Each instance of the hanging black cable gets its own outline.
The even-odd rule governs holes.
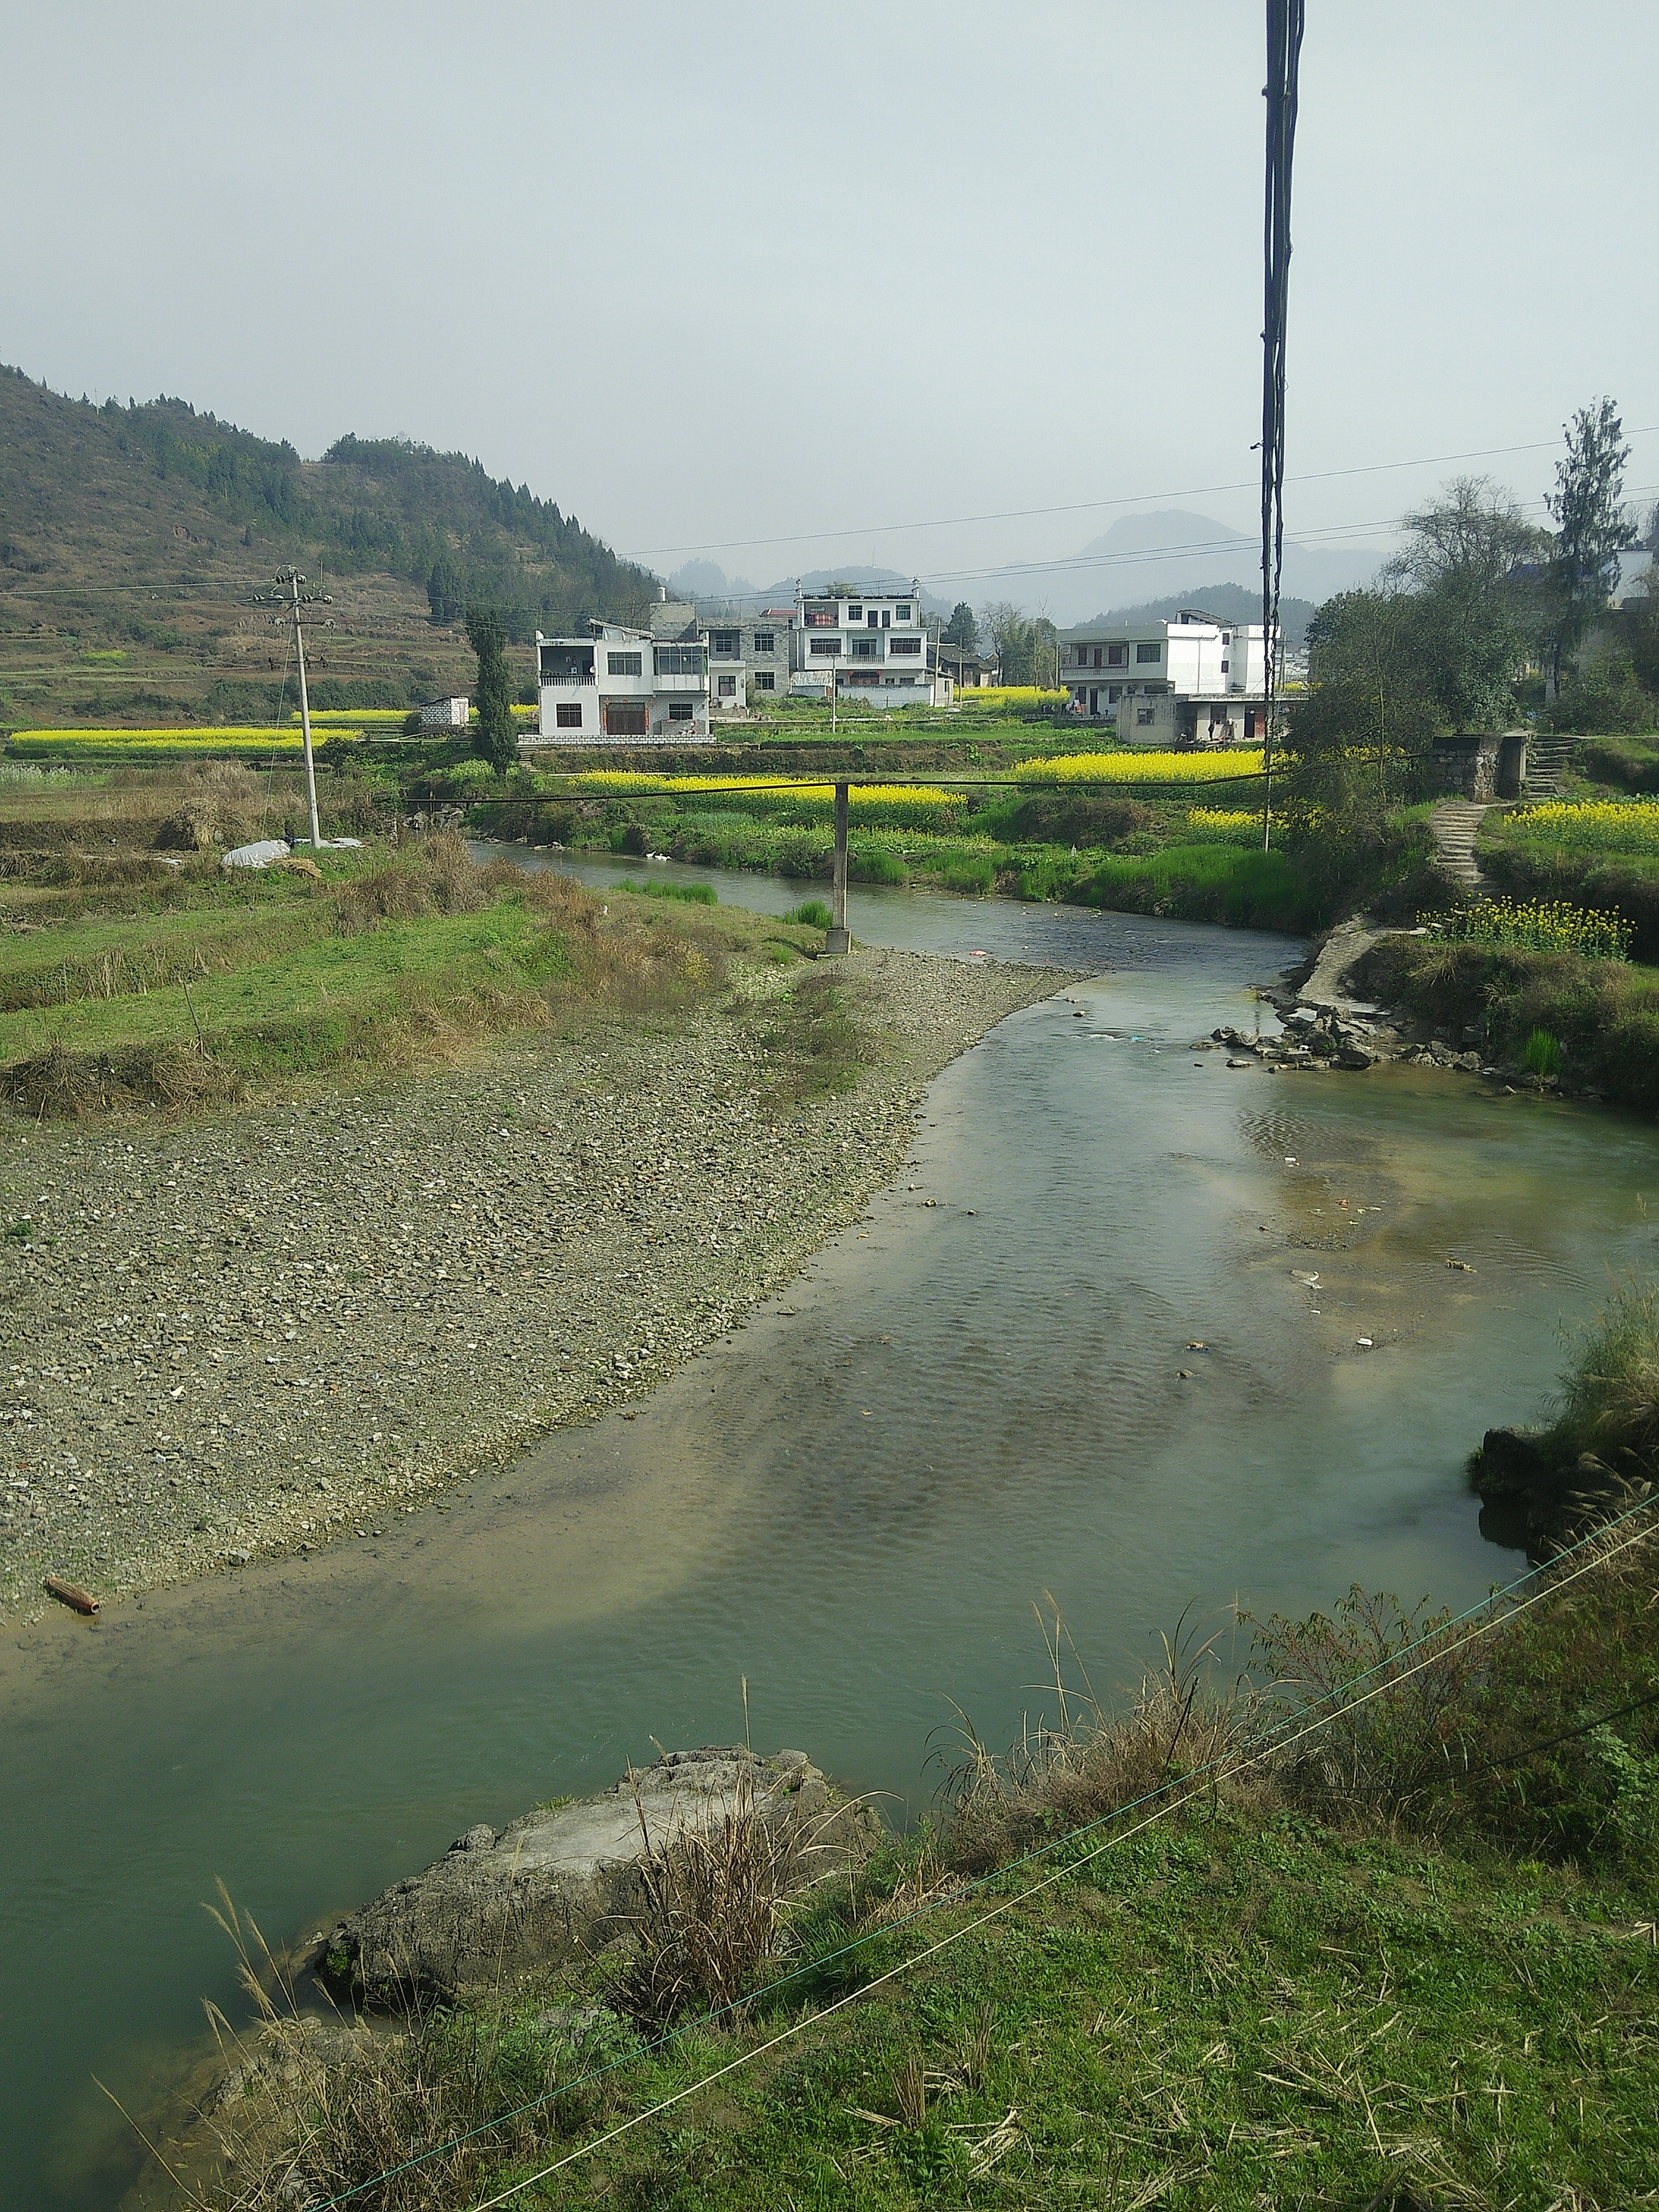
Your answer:
[[[1264,199],[1264,357],[1261,453],[1261,544],[1265,677],[1264,724],[1263,848],[1270,846],[1273,759],[1279,673],[1279,623],[1282,565],[1285,466],[1285,340],[1291,239],[1291,169],[1297,106],[1297,77],[1304,27],[1304,0],[1267,0],[1266,168]]]

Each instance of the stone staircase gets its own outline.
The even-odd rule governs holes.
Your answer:
[[[1563,775],[1571,763],[1580,739],[1574,736],[1528,738],[1527,755],[1526,787],[1529,798],[1559,796]]]
[[[1488,809],[1483,802],[1456,799],[1444,801],[1435,806],[1431,819],[1437,865],[1458,887],[1480,893],[1489,888],[1475,859],[1475,842],[1482,817]]]

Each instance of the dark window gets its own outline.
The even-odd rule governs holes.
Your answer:
[[[684,722],[694,720],[694,708],[690,702],[670,702],[668,717],[671,722]]]
[[[1115,644],[1108,647],[1107,651],[1108,657],[1107,665],[1113,667],[1127,665],[1127,644]]]
[[[655,659],[658,676],[681,675],[696,677],[704,673],[703,649],[697,646],[657,647]]]
[[[1256,710],[1246,709],[1244,715],[1244,737],[1247,743],[1253,741],[1256,736]]]
[[[1142,643],[1136,646],[1136,660],[1138,664],[1157,663],[1161,658],[1162,649],[1161,645]]]
[[[921,651],[922,641],[918,637],[896,636],[890,639],[888,647],[890,655],[893,657],[908,656],[919,656]]]
[[[850,641],[849,650],[853,657],[863,659],[872,659],[879,656],[880,646],[879,638],[866,635],[854,636]]]
[[[775,634],[771,632],[757,632],[754,634],[753,647],[757,653],[771,654],[775,650]]]
[[[1108,696],[1109,705],[1115,705],[1121,696],[1121,686],[1108,686]]]
[[[896,618],[902,623],[908,623],[911,618],[911,608],[908,605],[904,605],[898,608],[896,611]]]
[[[735,697],[738,680],[734,675],[720,675],[718,679],[718,695],[722,697]]]
[[[627,652],[613,652],[607,653],[608,673],[612,676],[638,677],[642,674],[642,653],[639,651]]]
[[[580,702],[557,702],[556,709],[556,726],[563,728],[579,728],[582,726],[582,707]]]
[[[828,657],[839,655],[841,649],[841,639],[837,636],[833,638],[811,640],[809,645],[809,653],[811,657]]]
[[[862,621],[864,611],[860,605],[849,605],[848,611],[848,618],[853,622]]]
[[[884,629],[890,628],[890,611],[884,610],[881,616],[881,626]]]
[[[1224,657],[1220,663],[1221,672],[1224,675],[1230,672],[1230,661]]]
[[[609,699],[602,702],[602,717],[605,731],[611,735],[644,735],[647,729],[647,707],[644,700]]]
[[[752,679],[753,684],[757,690],[768,692],[775,691],[775,678],[774,672],[768,670],[755,672]]]
[[[714,655],[720,658],[737,658],[739,653],[741,635],[736,630],[716,630],[711,634],[711,646]]]
[[[1136,721],[1139,726],[1148,726],[1154,724],[1156,717],[1156,710],[1151,708],[1142,708],[1136,710]]]

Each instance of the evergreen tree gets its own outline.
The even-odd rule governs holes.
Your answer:
[[[973,608],[967,602],[958,602],[942,633],[945,641],[965,652],[973,651],[977,639],[977,623]]]
[[[469,641],[478,659],[475,701],[479,715],[475,749],[499,775],[505,775],[517,762],[517,737],[511,708],[511,689],[505,654],[506,631],[499,613],[491,607],[475,607],[468,610],[465,622]]]
[[[432,622],[441,624],[452,624],[461,613],[463,603],[461,578],[447,550],[440,552],[431,568],[426,582]]]
[[[1546,499],[1548,510],[1558,528],[1552,573],[1557,602],[1553,672],[1559,682],[1562,657],[1576,647],[1602,611],[1619,574],[1619,553],[1636,543],[1636,533],[1622,504],[1625,465],[1631,453],[1614,403],[1604,396],[1595,408],[1581,408],[1565,428],[1567,453],[1556,465],[1556,490]]]

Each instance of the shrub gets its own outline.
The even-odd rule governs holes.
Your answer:
[[[783,921],[827,931],[832,926],[833,917],[831,908],[823,901],[815,899],[804,902],[781,917]]]
[[[1522,1065],[1533,1074],[1541,1080],[1559,1074],[1561,1060],[1561,1047],[1559,1040],[1548,1030],[1540,1028],[1533,1030],[1528,1038],[1522,1054]]]

